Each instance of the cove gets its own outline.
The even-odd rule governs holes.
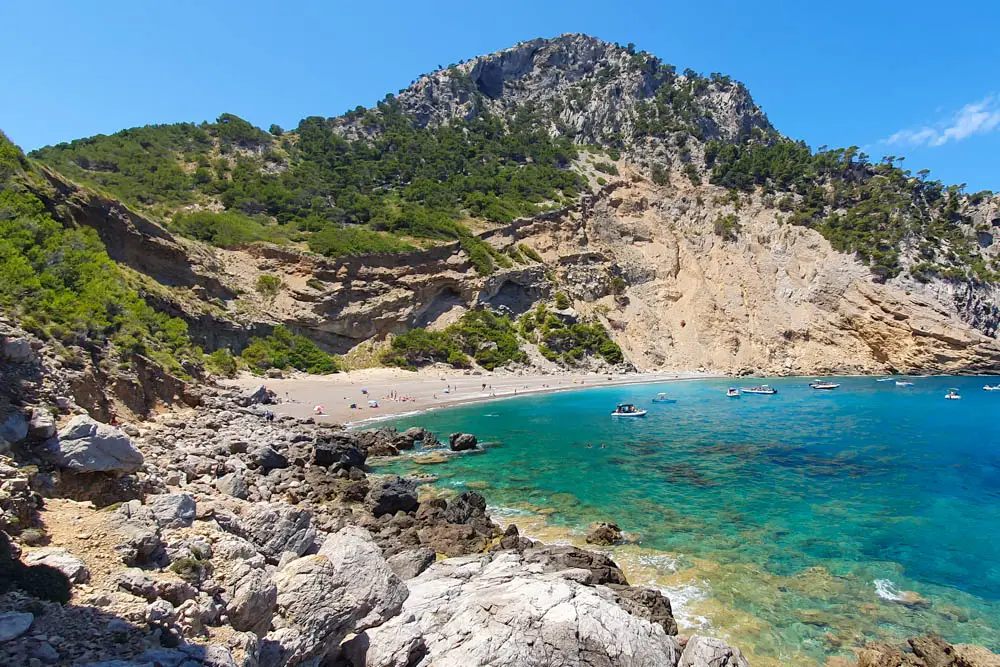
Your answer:
[[[444,489],[478,488],[498,511],[544,515],[546,524],[579,533],[594,521],[614,520],[637,540],[639,546],[618,548],[612,556],[641,565],[650,583],[661,584],[688,615],[690,628],[726,635],[751,646],[754,656],[780,664],[815,664],[873,639],[894,639],[934,630],[950,641],[981,643],[996,651],[1000,643],[1000,392],[982,391],[989,378],[914,378],[911,388],[859,377],[838,379],[842,386],[830,392],[810,389],[806,378],[770,380],[778,395],[726,398],[727,386],[749,386],[757,381],[709,380],[590,389],[475,404],[412,416],[389,423],[398,427],[425,426],[444,441],[451,431],[474,432],[485,445],[483,453],[452,456],[445,464],[424,467],[408,456],[378,465],[378,472],[432,472]],[[612,419],[609,412],[625,401],[650,411],[644,419]],[[652,404],[656,392],[666,392],[676,403]],[[943,400],[951,387],[960,389],[962,401]]]

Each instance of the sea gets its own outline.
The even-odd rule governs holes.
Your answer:
[[[872,640],[895,641],[932,631],[955,643],[977,643],[1000,652],[1000,393],[982,390],[1000,379],[977,377],[916,377],[908,387],[867,377],[846,377],[830,392],[809,388],[811,378],[704,380],[598,388],[521,397],[432,411],[388,422],[396,427],[425,426],[443,441],[456,430],[477,435],[482,451],[449,455],[443,463],[427,465],[420,450],[377,465],[377,472],[433,475],[427,493],[449,494],[474,489],[485,494],[494,517],[546,542],[583,543],[588,527],[599,521],[615,521],[629,537],[629,544],[605,549],[624,569],[631,582],[657,586],[671,599],[683,633],[721,636],[741,647],[755,665],[822,665],[829,656],[844,655]],[[749,387],[763,381],[779,390],[776,395],[725,396],[728,386]],[[649,410],[645,418],[616,418],[609,415],[620,402]],[[962,400],[944,400],[949,389],[957,389]],[[651,402],[662,391],[673,403]]]

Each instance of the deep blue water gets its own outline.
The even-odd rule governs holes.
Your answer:
[[[439,484],[459,488],[470,483],[481,488],[492,505],[549,507],[551,523],[578,529],[595,520],[612,520],[641,539],[642,547],[677,555],[684,567],[694,568],[712,598],[729,612],[759,619],[758,656],[821,658],[871,638],[890,638],[932,629],[955,641],[973,641],[1000,649],[1000,392],[983,392],[984,378],[916,378],[905,388],[867,378],[842,378],[839,390],[813,391],[802,378],[768,381],[780,391],[774,396],[725,397],[730,381],[696,381],[583,390],[470,405],[406,418],[395,425],[426,425],[444,441],[451,431],[467,431],[492,444],[483,454],[456,456],[444,465],[418,467],[441,476]],[[645,419],[613,419],[608,415],[619,402],[632,402],[650,411]],[[891,600],[896,590],[916,590],[930,605],[914,609]],[[651,404],[657,391],[666,391],[677,403]],[[948,387],[958,387],[964,399],[951,402],[943,398]],[[388,467],[402,471],[419,468],[406,459]],[[733,617],[718,611],[715,627]]]

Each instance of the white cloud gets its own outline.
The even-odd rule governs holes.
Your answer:
[[[914,129],[903,129],[877,143],[887,145],[908,146],[913,147],[928,146],[937,147],[952,141],[962,141],[974,135],[988,133],[1000,128],[1000,98],[996,95],[991,95],[977,103],[967,104],[948,119]]]

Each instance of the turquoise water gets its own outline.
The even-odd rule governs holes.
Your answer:
[[[919,378],[907,389],[865,378],[843,378],[839,389],[828,392],[810,390],[807,379],[770,380],[780,390],[776,396],[725,397],[730,381],[699,381],[593,389],[527,397],[425,413],[394,422],[398,426],[424,425],[443,439],[452,431],[472,432],[489,444],[483,454],[455,456],[440,466],[415,465],[412,458],[392,462],[388,470],[432,472],[442,487],[482,489],[491,505],[510,508],[548,508],[547,523],[579,531],[596,520],[613,520],[641,542],[642,555],[624,550],[620,557],[658,563],[649,554],[666,553],[655,580],[698,588],[692,607],[711,630],[751,644],[756,658],[810,664],[873,639],[895,638],[934,629],[953,641],[970,641],[1000,650],[1000,392],[983,392],[984,378]],[[646,419],[613,419],[608,414],[619,402],[632,402],[650,411]],[[915,607],[899,603],[899,591],[914,591],[927,601]],[[678,402],[654,405],[650,400],[660,390]],[[963,401],[943,400],[948,387],[960,388]]]

